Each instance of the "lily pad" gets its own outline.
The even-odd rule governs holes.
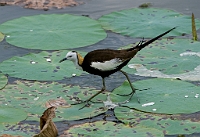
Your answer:
[[[1,72],[0,75],[0,89],[4,88],[8,81],[7,77],[3,74]]]
[[[200,129],[200,123],[189,120],[183,120],[173,119],[173,116],[167,115],[156,115],[149,113],[140,112],[126,107],[119,107],[114,110],[115,111],[115,115],[119,120],[132,126],[133,129],[139,126],[149,128],[154,128],[158,130],[163,132],[164,134],[169,135],[185,134],[199,133]],[[173,106],[172,104],[171,106]]]
[[[23,109],[19,108],[15,108],[11,106],[3,106],[1,103],[0,112],[0,134],[3,135],[1,134],[6,134],[19,135],[19,134],[15,132],[14,134],[14,132],[9,130],[10,129],[17,125],[20,126],[17,124],[21,121],[26,119],[27,117],[27,111],[26,113]]]
[[[158,40],[137,53],[137,55],[130,61],[128,66],[124,67],[124,69],[123,70],[129,73],[134,74],[135,72],[134,68],[138,70],[137,71],[136,74],[146,76],[151,76],[151,73],[154,78],[155,75],[152,74],[154,71],[158,71],[166,75],[173,78],[182,78],[188,80],[200,80],[200,74],[198,70],[200,64],[199,59],[200,55],[199,50],[200,52],[200,44],[199,42],[186,39],[161,39],[163,40]],[[141,65],[137,64],[142,64],[147,70],[146,72],[143,68],[143,70],[137,68]],[[128,48],[133,46],[134,45],[130,45],[123,48]],[[149,72],[150,70],[151,72],[150,74]]]
[[[3,106],[3,108],[1,105],[0,110],[0,124],[16,123],[21,121],[22,120],[26,119],[27,115],[27,114],[23,109],[10,107]]]
[[[5,88],[1,90],[0,101],[2,106],[11,106],[16,108],[20,108],[27,112],[29,115],[28,119],[31,120],[39,120],[38,116],[41,116],[43,112],[46,108],[46,102],[57,99],[61,98],[65,100],[67,100],[66,101],[65,105],[56,106],[58,107],[56,113],[57,118],[55,118],[55,121],[66,120],[75,120],[82,119],[98,115],[107,111],[107,109],[101,109],[103,108],[103,104],[96,103],[91,105],[91,106],[81,110],[78,110],[85,104],[75,105],[69,105],[81,100],[85,100],[98,91],[92,88],[82,88],[78,86],[66,86],[66,85],[53,82],[54,83],[50,83],[42,82],[44,83],[36,82],[20,81],[16,81],[16,84],[8,84]],[[97,97],[96,100],[94,97],[93,101],[96,101]],[[102,98],[100,94],[98,97]]]
[[[75,137],[82,136],[94,136],[95,134],[95,137],[110,136],[120,137],[124,136],[128,136],[147,137],[147,136],[154,137],[160,137],[164,136],[162,132],[163,131],[156,130],[158,129],[150,128],[140,127],[132,128],[123,124],[118,124],[113,122],[105,121],[98,121],[96,122],[91,123],[87,123],[80,125],[76,125],[72,127],[67,131],[65,131],[63,136],[71,136]]]
[[[0,65],[0,69],[4,74],[8,74],[11,77],[15,77],[30,80],[50,81],[57,80],[61,80],[65,78],[72,77],[74,73],[78,76],[85,72],[77,69],[76,70],[73,63],[69,61],[65,61],[64,63],[59,63],[59,59],[60,60],[66,55],[67,51],[65,50],[66,51],[62,51],[48,52],[44,51],[37,54],[38,53],[31,53],[21,57],[17,56],[11,58],[2,62]],[[85,54],[82,52],[81,52],[81,53]]]
[[[155,78],[153,79],[143,80],[132,83],[133,85],[137,90],[136,90],[138,98],[140,99],[140,103],[138,103],[135,95],[134,94],[134,98],[131,99],[131,101],[123,105],[131,108],[135,108],[142,111],[154,113],[174,114],[178,114],[182,113],[187,114],[197,112],[199,111],[199,106],[194,104],[199,104],[200,102],[199,96],[200,92],[200,88],[199,87],[192,84],[191,83],[178,80],[170,79]],[[128,97],[117,97],[115,94],[127,94],[131,93],[131,90],[129,85],[127,81],[125,81],[122,86],[119,87],[114,90],[112,94],[114,94],[110,99],[114,102],[121,102],[125,101]]]
[[[11,44],[15,46],[30,49],[52,50],[65,49],[69,49],[81,47],[94,44],[106,37],[105,31],[103,30],[98,22],[87,17],[71,15],[67,14],[51,14],[49,15],[39,15],[23,17],[8,21],[0,25],[0,31],[6,35],[6,41]]]
[[[152,38],[159,34],[160,34],[173,27],[178,26],[176,30],[174,30],[165,36],[180,36],[185,33],[190,34],[191,32],[191,17],[186,15],[181,14],[172,10],[167,9],[151,8],[131,8],[133,9],[128,9],[110,13],[110,14],[105,15],[100,18],[99,21],[106,30],[110,30],[114,32],[119,33],[123,35],[127,35],[133,37],[137,37]],[[198,30],[200,27],[200,20],[196,20],[196,26]]]
[[[4,39],[4,35],[0,32],[0,42]]]

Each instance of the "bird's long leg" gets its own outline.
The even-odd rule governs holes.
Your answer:
[[[103,85],[102,89],[100,91],[93,95],[88,99],[80,103],[85,103],[85,105],[79,109],[82,109],[87,106],[89,106],[89,102],[95,97],[99,94],[103,92],[103,90],[104,92],[106,87],[105,86],[105,81],[103,77],[102,80]]]
[[[105,90],[105,81],[103,77],[102,80],[103,85],[102,89],[100,91],[93,95],[88,99],[84,102],[86,102],[90,101],[92,99],[96,96],[101,93]]]
[[[121,73],[125,75],[129,83],[132,90],[132,91],[129,95],[131,96],[127,99],[129,100],[126,100],[126,102],[130,101],[134,93],[135,93],[139,104],[140,102],[139,98],[138,98],[136,93],[135,90],[135,89],[132,84],[126,72],[125,72],[121,70],[119,71],[123,72]]]

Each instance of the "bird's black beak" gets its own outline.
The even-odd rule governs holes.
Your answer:
[[[68,59],[67,58],[63,58],[63,59],[58,62],[60,63],[64,61]]]

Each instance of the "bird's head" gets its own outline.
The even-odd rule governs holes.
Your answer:
[[[66,54],[65,58],[64,58],[58,62],[60,62],[60,63],[66,60],[69,60],[73,62],[77,69],[78,69],[82,70],[82,66],[81,66],[83,62],[84,59],[78,52],[74,51],[70,51]]]
[[[79,54],[75,51],[70,51],[66,54],[65,58],[64,58],[58,62],[60,62],[60,63],[66,60],[71,60],[69,61],[76,62],[78,60],[78,56],[76,55]]]

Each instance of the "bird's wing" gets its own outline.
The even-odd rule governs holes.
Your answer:
[[[85,56],[84,60],[86,60],[91,64],[87,64],[94,68],[98,69],[102,71],[107,71],[116,69],[116,68],[125,62],[129,60],[134,56],[132,55],[131,57],[128,52],[123,52],[120,50],[113,50],[107,49],[105,50],[97,50],[90,52]]]

